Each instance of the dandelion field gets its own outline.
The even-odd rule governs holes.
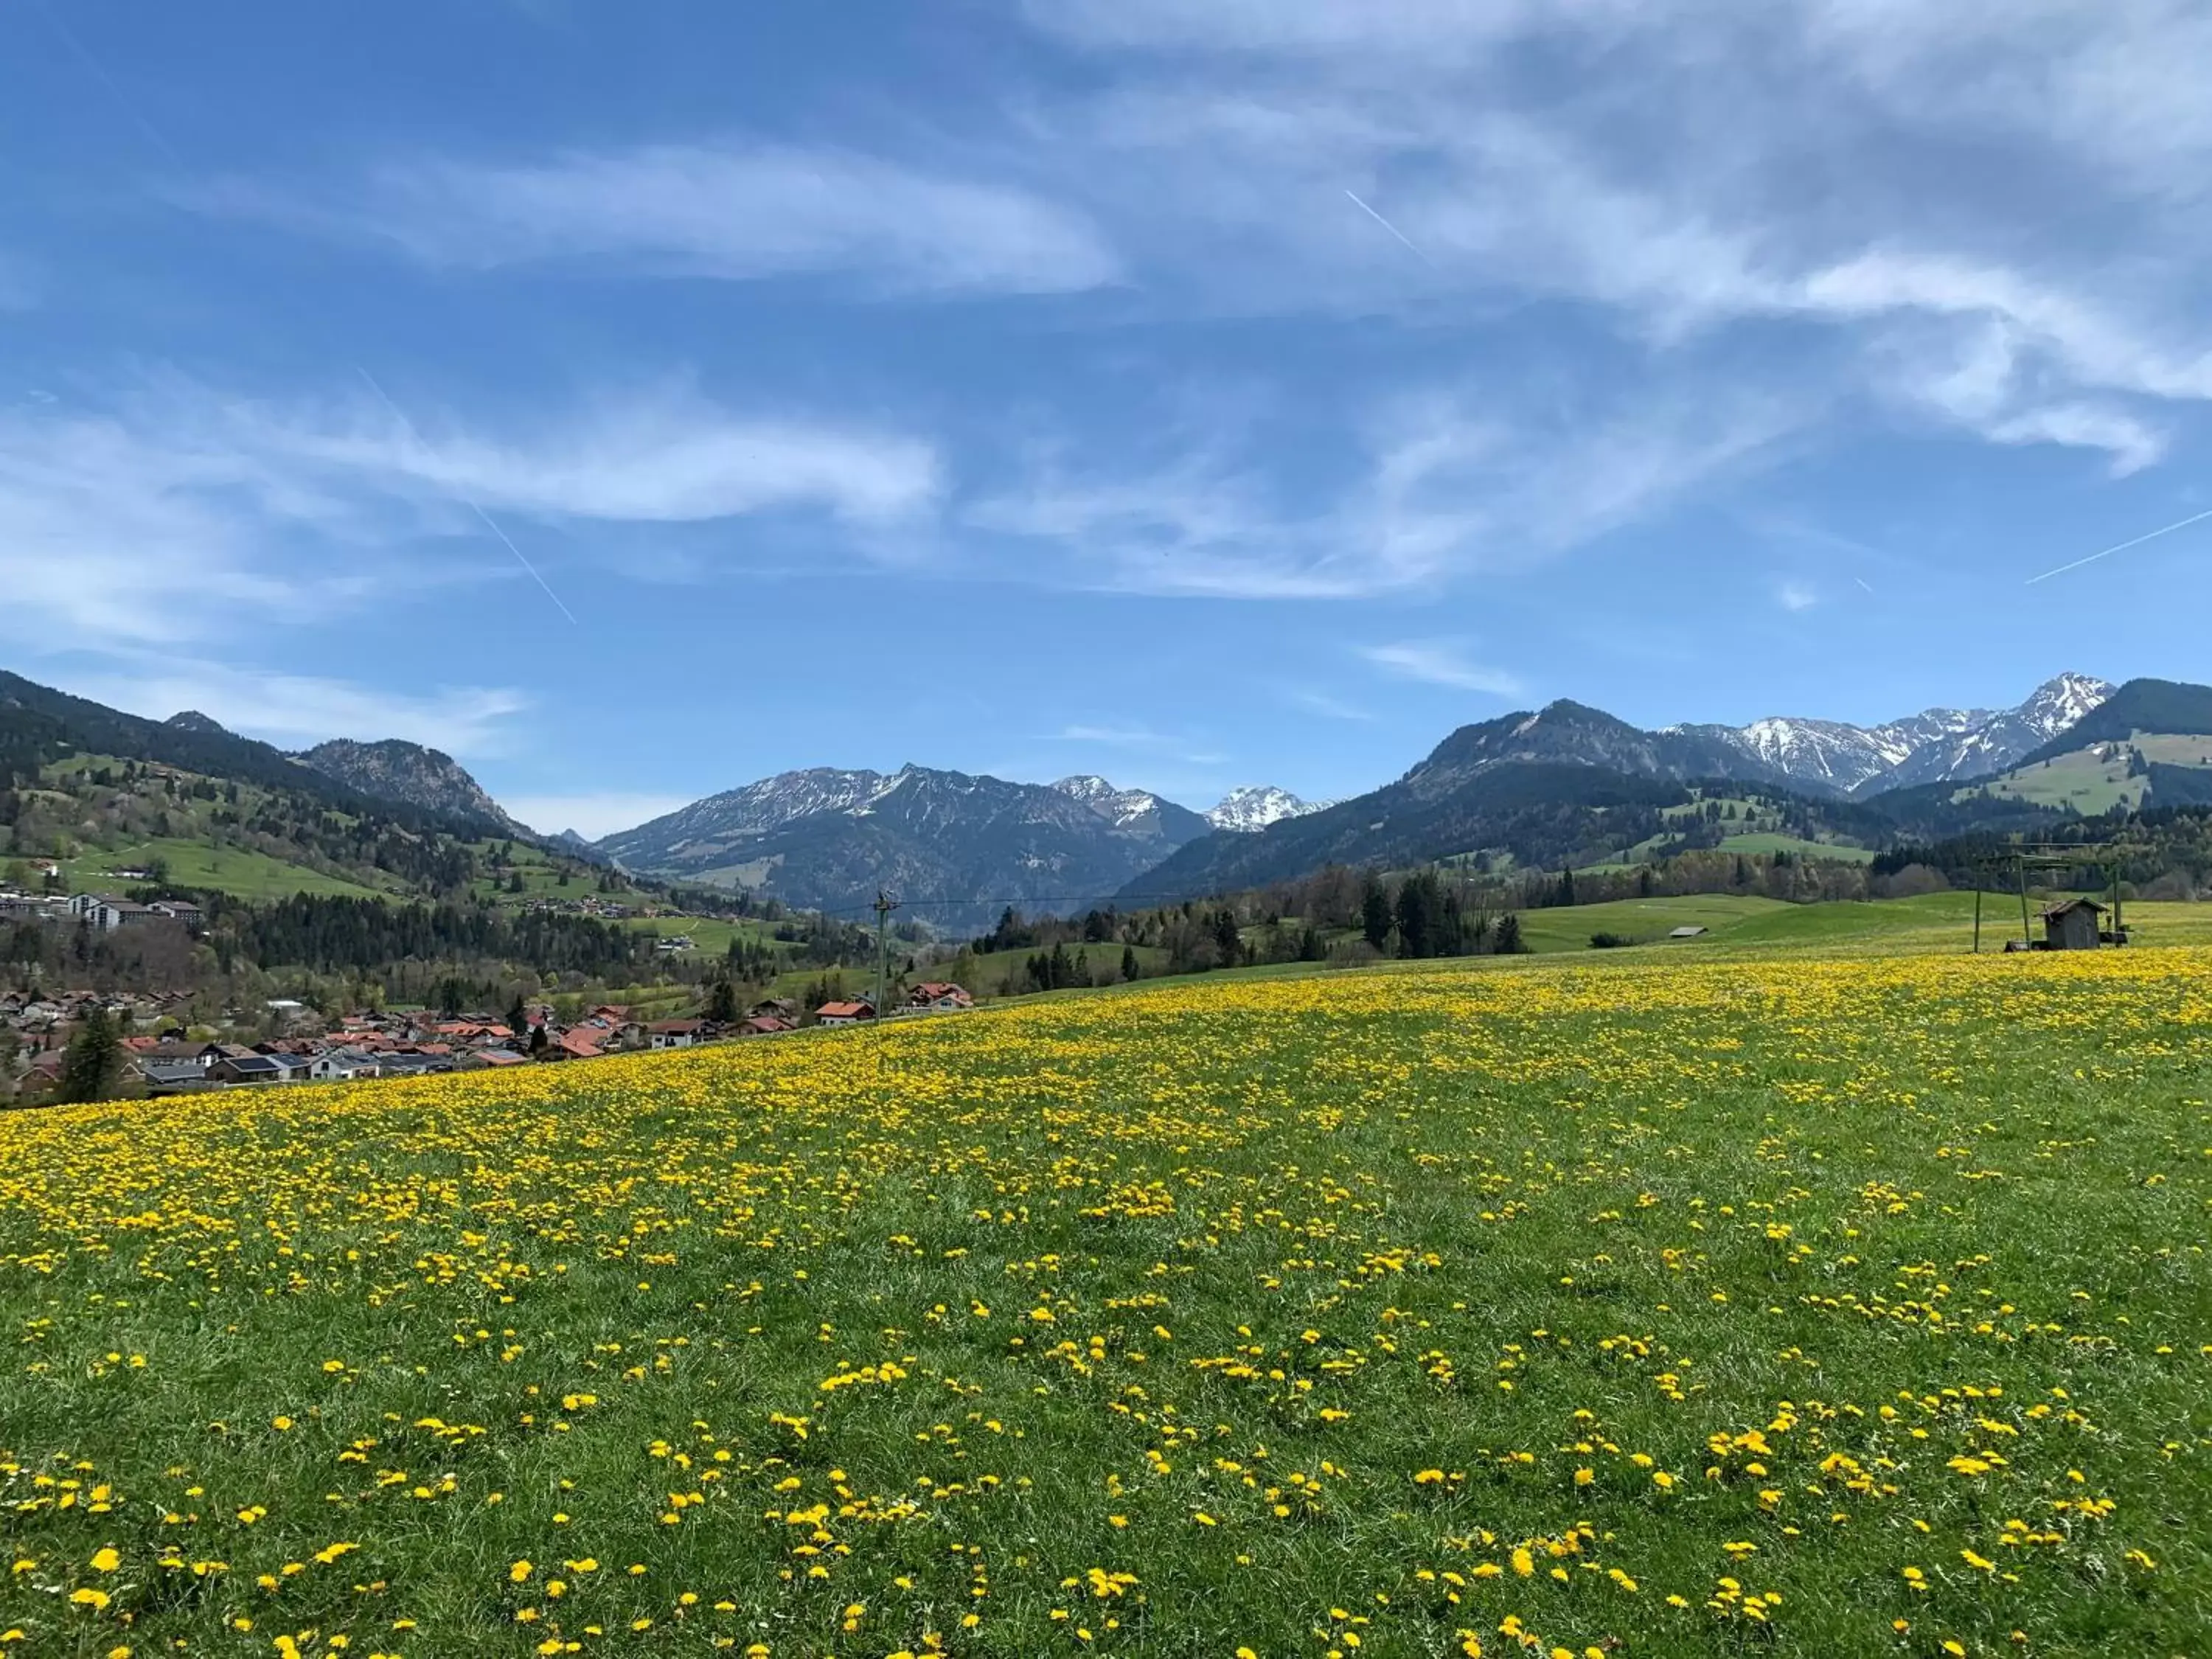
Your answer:
[[[1173,984],[898,1026],[559,1068],[1,1116],[0,1655],[657,1654],[1077,1656],[2201,1653],[2212,1644],[2211,951],[2136,950],[2071,957],[1533,963]]]

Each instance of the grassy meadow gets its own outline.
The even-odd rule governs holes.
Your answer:
[[[1835,955],[1763,914],[1687,948],[1142,985],[910,1024],[499,1074],[0,1116],[0,1497],[11,1566],[0,1587],[0,1653],[88,1655],[739,1654],[773,1659],[915,1656],[1999,1655],[2202,1653],[2212,1641],[2212,951],[2154,948],[2056,957]]]
[[[167,881],[181,888],[221,891],[253,901],[283,900],[296,893],[354,898],[390,896],[358,883],[276,858],[257,849],[177,837],[142,840],[123,848],[85,854],[64,864],[64,883],[70,891],[100,891],[143,885],[143,878],[117,876],[118,871],[145,868],[158,860],[166,869]]]

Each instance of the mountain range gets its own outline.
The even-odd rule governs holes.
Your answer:
[[[713,796],[592,844],[568,831],[548,839],[517,824],[451,756],[408,742],[335,739],[292,756],[235,734],[195,711],[154,723],[0,673],[0,774],[70,750],[153,761],[319,796],[335,806],[380,802],[465,834],[520,838],[664,880],[743,886],[798,908],[860,912],[885,888],[921,918],[951,932],[988,922],[1008,903],[1036,911],[1204,895],[1299,876],[1326,862],[1402,864],[1467,853],[1545,864],[1605,859],[1638,846],[1677,844],[1693,787],[1725,783],[1767,799],[1794,835],[1869,847],[1972,829],[2024,827],[2083,810],[2063,770],[2030,787],[1958,788],[2095,744],[2126,744],[2136,732],[2212,734],[2212,690],[2160,681],[2107,682],[2068,672],[2008,709],[1934,709],[1870,727],[1800,718],[1643,729],[1570,700],[1459,727],[1401,779],[1343,802],[1310,802],[1265,784],[1237,788],[1206,812],[1090,774],[1034,784],[910,765],[895,773],[820,768],[784,773]],[[2188,745],[2154,745],[2130,763],[2130,799],[2193,800],[2212,786]]]
[[[2016,708],[1999,710],[1935,708],[1869,728],[1824,720],[1770,717],[1745,726],[1676,726],[1652,735],[1679,739],[1680,750],[1702,775],[1735,776],[1863,797],[1894,789],[2001,772],[2087,715],[2113,695],[2115,686],[2094,678],[2068,672],[2045,683]]]
[[[1328,863],[1407,865],[1477,851],[1550,866],[1594,862],[1680,829],[1668,810],[1689,805],[1693,783],[1775,793],[1801,840],[1818,835],[1861,847],[1924,842],[1975,830],[2008,831],[2063,821],[2064,804],[1965,787],[2099,742],[2125,743],[2139,732],[2212,733],[2212,689],[2142,679],[2120,686],[2068,674],[2047,682],[2015,709],[1933,712],[1877,728],[1775,720],[1741,728],[1689,726],[1644,732],[1601,711],[1566,700],[1459,728],[1401,779],[1378,790],[1245,838],[1212,836],[1180,848],[1121,896],[1129,904],[1194,897],[1289,880]],[[2161,793],[2156,765],[2150,767],[2154,796],[2184,802],[2198,799],[2205,773],[2176,767]]]
[[[1270,785],[1239,787],[1204,814],[1091,775],[1025,784],[909,766],[895,774],[818,769],[781,774],[702,800],[599,842],[595,849],[625,868],[667,878],[742,884],[801,907],[860,908],[881,884],[957,926],[1012,902],[1047,908],[1092,902],[1099,894],[1200,893],[1297,874],[1322,862],[1414,859],[1514,839],[1511,823],[1562,812],[1615,814],[1614,836],[1685,798],[1680,786],[1698,780],[1731,780],[1839,803],[2002,770],[2091,713],[2114,693],[2106,682],[2070,672],[2048,681],[2016,708],[1936,710],[1866,728],[1831,721],[1770,719],[1744,727],[1686,724],[1649,732],[1569,701],[1460,728],[1398,783],[1343,803],[1309,803]],[[1527,845],[1554,846],[1566,831],[1555,821]],[[1870,817],[1860,828],[1878,836],[1882,820]]]
[[[954,927],[987,925],[1000,908],[1067,908],[1112,894],[1184,843],[1211,833],[1200,815],[1142,790],[1121,789],[1094,775],[1034,785],[909,765],[893,774],[820,769],[781,774],[703,800],[599,842],[596,849],[625,868],[696,883],[738,884],[797,906],[858,914],[886,888],[924,920]]]

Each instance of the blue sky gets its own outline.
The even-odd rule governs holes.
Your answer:
[[[2201,481],[2209,426],[2212,9],[2173,0],[961,0],[940,6],[513,3],[199,9],[33,0],[0,20],[0,659],[25,673],[159,716],[186,705],[283,744],[400,734],[450,750],[529,820],[596,833],[788,766],[933,764],[1037,780],[1092,770],[1203,806],[1241,781],[1341,795],[1395,776],[1455,725],[1568,695],[1646,724],[1791,714],[1875,721],[1931,705],[2011,702],[2055,671],[2204,678],[2209,522],[2033,586],[2027,577],[2212,507]]]

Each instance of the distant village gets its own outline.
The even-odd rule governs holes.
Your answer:
[[[486,1012],[451,1015],[424,1010],[367,1012],[327,1016],[295,999],[278,998],[255,1007],[225,1010],[222,1029],[263,1033],[252,1042],[220,1040],[181,1021],[185,996],[33,988],[0,992],[0,1096],[33,1100],[55,1088],[70,1037],[100,1010],[122,1031],[121,1045],[137,1083],[149,1094],[426,1075],[571,1061],[781,1035],[809,1024],[839,1027],[969,1010],[974,998],[960,985],[934,981],[916,985],[881,1012],[872,999],[832,1000],[811,1009],[789,998],[768,997],[727,1019],[697,1018],[639,1019],[627,1006],[601,1003],[564,1024],[548,1000],[524,1002],[520,1018]],[[103,893],[51,899],[0,890],[0,922],[72,923],[102,931],[169,926],[197,933],[205,923],[198,907],[180,900],[138,903]]]

